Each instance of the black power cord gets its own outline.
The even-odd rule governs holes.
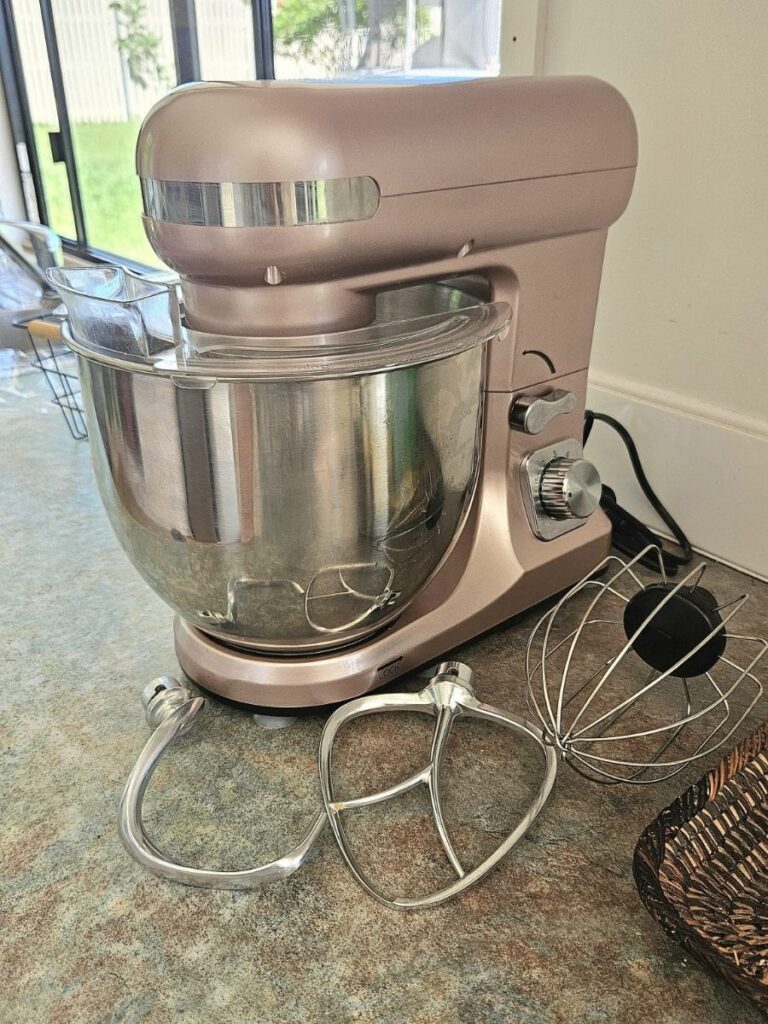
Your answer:
[[[633,558],[649,545],[658,546],[666,575],[673,576],[677,574],[679,567],[689,563],[693,556],[692,548],[684,532],[656,495],[644,472],[636,446],[631,436],[624,426],[610,415],[585,409],[583,440],[585,446],[595,422],[599,421],[609,426],[619,435],[625,446],[638,483],[650,505],[669,529],[680,548],[680,553],[664,548],[663,539],[620,505],[613,489],[603,483],[601,505],[612,525],[613,530],[612,543],[623,554]],[[659,564],[656,555],[648,555],[639,563],[658,572]]]

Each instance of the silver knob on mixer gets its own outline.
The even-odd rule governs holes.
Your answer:
[[[576,399],[574,394],[564,390],[556,389],[542,395],[523,395],[516,398],[511,407],[509,415],[509,422],[512,427],[530,434],[538,434],[556,417],[573,412],[576,407]]]
[[[595,467],[588,460],[560,457],[554,459],[544,468],[540,480],[539,494],[541,506],[548,516],[556,520],[577,519],[585,519],[593,513],[599,504],[601,493],[601,480]]]

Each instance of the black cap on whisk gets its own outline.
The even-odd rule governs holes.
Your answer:
[[[680,678],[690,678],[702,675],[712,669],[725,651],[726,637],[716,598],[711,592],[700,586],[682,588],[670,596],[674,584],[659,583],[647,586],[634,594],[627,604],[624,612],[623,623],[627,639],[632,641],[632,647],[639,657],[651,667],[664,673],[681,662],[669,675]],[[645,620],[650,618],[646,626],[635,636]]]

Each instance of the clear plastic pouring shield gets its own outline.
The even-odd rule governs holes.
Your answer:
[[[218,380],[273,380],[338,378],[383,372],[439,360],[492,340],[508,328],[512,312],[506,303],[480,303],[409,319],[377,322],[367,327],[341,332],[286,338],[230,336],[193,331],[183,323],[175,280],[141,278],[122,268],[58,268],[48,273],[67,307],[69,323],[63,334],[68,344],[83,357],[128,370],[179,379]]]

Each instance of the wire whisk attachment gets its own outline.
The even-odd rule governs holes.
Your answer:
[[[526,654],[527,701],[531,711],[541,725],[549,743],[579,773],[600,783],[654,783],[673,777],[689,763],[707,756],[727,742],[764,694],[754,670],[768,647],[766,639],[735,633],[730,627],[748,599],[747,594],[722,603],[701,583],[708,565],[704,561],[673,584],[667,579],[660,550],[650,545],[629,562],[611,555],[572,588],[540,619],[529,637]],[[639,574],[640,564],[650,556],[658,558],[661,581],[645,584]]]

